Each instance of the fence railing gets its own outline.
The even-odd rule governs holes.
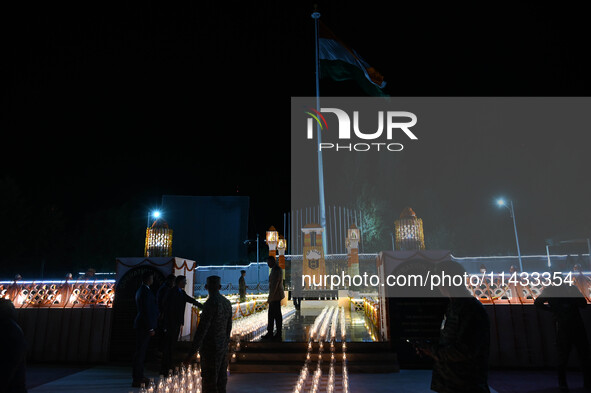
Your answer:
[[[489,274],[481,275],[473,275],[479,279],[478,285],[466,285],[471,293],[483,303],[496,303],[494,304],[508,303],[533,304],[535,300],[551,282],[548,277],[527,275],[526,277],[514,276],[510,274]],[[571,277],[562,277],[561,281],[567,278],[572,283],[566,284],[576,287],[586,299],[588,303],[591,303],[591,279],[589,274],[571,273]]]

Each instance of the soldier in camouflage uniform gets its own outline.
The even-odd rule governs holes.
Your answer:
[[[419,345],[418,351],[434,359],[431,387],[432,390],[441,393],[490,393],[488,382],[488,365],[490,345],[490,328],[488,315],[480,301],[473,297],[464,284],[458,287],[452,286],[439,286],[440,292],[450,300],[441,325],[438,345],[428,344]],[[432,272],[441,276],[443,271],[446,275],[463,275],[465,271],[459,264],[451,261],[441,262]]]
[[[201,357],[202,393],[225,393],[227,381],[228,353],[228,348],[232,326],[232,307],[230,301],[220,294],[220,276],[209,276],[205,287],[210,294],[204,305],[197,330],[195,334],[192,347],[184,363],[189,363],[198,350]]]

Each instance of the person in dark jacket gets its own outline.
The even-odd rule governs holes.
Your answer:
[[[591,361],[588,338],[585,328],[579,309],[587,306],[586,300],[577,287],[562,283],[561,285],[545,287],[541,294],[535,299],[534,304],[541,310],[552,312],[555,326],[556,342],[558,356],[557,363],[558,381],[560,392],[569,392],[566,375],[566,369],[570,353],[573,346],[576,348],[580,364],[583,370],[584,382],[584,387],[591,392]]]
[[[282,324],[281,301],[285,296],[283,284],[283,271],[273,256],[269,256],[267,260],[268,265],[271,270],[269,277],[269,295],[267,300],[268,302],[268,333],[261,338],[266,340],[270,339],[278,341],[282,341]],[[276,331],[273,335],[274,325],[276,325]]]
[[[156,298],[150,287],[153,283],[153,272],[145,272],[142,276],[142,284],[136,293],[135,297],[137,309],[137,314],[133,324],[136,331],[136,348],[133,360],[132,378],[133,377],[132,387],[139,387],[143,384],[147,385],[149,381],[144,375],[144,366],[146,354],[150,339],[155,333],[157,327],[158,313]]]
[[[240,302],[245,302],[246,300],[246,284],[245,280],[246,272],[245,270],[241,270],[241,275],[239,279],[239,296]]]
[[[490,328],[488,315],[480,301],[473,297],[464,284],[463,279],[461,286],[448,285],[439,285],[439,291],[450,300],[441,325],[439,342],[435,344],[418,344],[417,351],[434,359],[431,387],[432,390],[441,393],[490,393],[488,382],[488,366],[490,346]],[[452,276],[457,275],[463,276],[465,272],[462,266],[452,261],[445,261],[437,265],[432,274],[442,276],[443,274]]]
[[[164,283],[160,287],[157,292],[157,302],[159,311],[162,318],[164,314],[164,301],[167,294],[169,290],[175,286],[175,282],[176,276],[173,274],[169,274],[166,278]]]
[[[163,353],[164,349],[165,341],[164,316],[164,301],[169,290],[175,286],[175,282],[176,276],[173,274],[169,274],[166,278],[164,283],[160,287],[157,292],[156,296],[159,312],[158,324],[157,335],[156,335],[158,342],[158,351]]]
[[[13,393],[26,393],[26,342],[24,337],[24,333],[16,321],[16,311],[12,302],[8,299],[0,299],[0,392]]]
[[[225,393],[227,381],[228,351],[232,327],[232,307],[230,301],[220,294],[220,276],[208,276],[206,283],[206,288],[209,294],[208,300],[205,302],[197,330],[194,337],[192,346],[185,360],[185,364],[189,363],[197,351],[200,351],[203,393]]]
[[[160,374],[167,375],[172,365],[172,356],[175,344],[178,340],[179,334],[184,323],[185,309],[186,303],[190,303],[202,309],[203,305],[192,297],[187,295],[184,289],[186,285],[187,281],[185,276],[177,276],[175,280],[175,286],[168,291],[165,297],[163,304],[164,313],[163,318],[164,338],[163,353]]]

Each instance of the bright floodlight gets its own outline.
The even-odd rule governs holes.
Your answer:
[[[160,216],[160,212],[158,211],[154,211],[152,214],[154,218],[159,218]]]
[[[500,206],[505,206],[506,203],[504,199],[500,198],[502,199],[499,199],[497,200],[497,204]]]

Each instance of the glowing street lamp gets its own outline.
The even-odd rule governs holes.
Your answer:
[[[523,271],[522,259],[521,256],[519,243],[517,230],[516,226],[516,222],[513,202],[509,200],[509,205],[503,198],[499,198],[497,201],[497,205],[500,207],[504,207],[508,209],[513,220],[514,229],[517,248],[518,256],[519,261],[520,271]]]
[[[161,212],[157,210],[156,210],[148,213],[147,222],[147,227],[150,227],[150,218],[153,217],[153,218],[157,219],[161,217]]]

